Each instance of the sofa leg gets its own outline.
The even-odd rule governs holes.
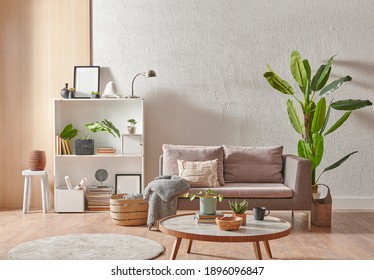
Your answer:
[[[295,211],[291,210],[291,215],[293,221],[294,218],[294,212]]]
[[[307,211],[308,215],[308,230],[311,230],[311,211]]]

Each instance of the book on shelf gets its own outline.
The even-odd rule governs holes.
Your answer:
[[[57,134],[56,139],[56,154],[59,155],[71,155],[72,153],[72,151],[69,140],[67,139],[63,139],[59,136]]]
[[[100,155],[115,155],[116,153],[116,149],[113,147],[98,147],[97,150],[97,154]]]
[[[110,199],[112,195],[113,191],[113,187],[109,186],[91,186],[86,188],[86,193],[87,209],[90,211],[108,211],[110,207]]]

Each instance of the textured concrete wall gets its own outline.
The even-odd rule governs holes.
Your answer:
[[[374,58],[373,54],[374,6],[372,1],[319,1],[209,0],[200,1],[168,0],[158,1],[146,0],[120,1],[93,0],[93,64],[102,66],[102,86],[111,79],[115,82],[122,97],[131,93],[131,81],[134,75],[148,69],[155,69],[159,77],[151,79],[136,79],[135,93],[145,98],[146,168],[146,181],[151,180],[158,173],[158,160],[163,143],[211,145],[227,144],[257,146],[283,144],[286,153],[296,153],[296,144],[298,137],[289,123],[285,106],[286,97],[270,88],[263,76],[267,62],[279,74],[296,88],[289,69],[289,56],[293,49],[299,50],[302,56],[309,59],[313,72],[332,55],[337,54],[331,76],[332,80],[348,74],[353,78],[352,82],[345,84],[332,96],[336,99],[374,99]],[[353,113],[345,125],[325,139],[326,156],[320,166],[325,167],[354,150],[360,151],[338,169],[324,174],[322,181],[330,186],[334,197],[347,198],[374,198],[374,108],[370,107]],[[342,115],[334,110],[330,124]]]

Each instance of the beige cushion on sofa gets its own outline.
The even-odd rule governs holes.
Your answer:
[[[283,182],[282,169],[282,158],[283,146],[259,147],[250,147],[232,146],[224,145],[224,151],[225,155],[224,160],[224,178],[226,182],[249,183],[279,183]]]
[[[178,163],[179,175],[182,178],[193,187],[210,187],[210,188],[219,186],[217,174],[217,167],[218,161],[216,158],[215,160],[205,161],[200,161],[194,162],[183,160],[177,160]]]
[[[164,144],[162,148],[163,148],[163,162],[162,167],[163,171],[163,175],[178,175],[179,173],[177,160],[198,161],[205,161],[217,159],[217,171],[218,179],[220,186],[224,185],[223,166],[223,160],[224,154],[222,146],[196,146],[174,145]]]

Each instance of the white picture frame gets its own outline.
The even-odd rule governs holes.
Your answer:
[[[115,194],[122,194],[141,193],[141,174],[116,174],[115,177]]]
[[[98,66],[75,66],[74,69],[74,82],[75,94],[75,98],[90,98],[91,94],[92,91],[96,92],[99,91],[100,75],[100,67]]]

